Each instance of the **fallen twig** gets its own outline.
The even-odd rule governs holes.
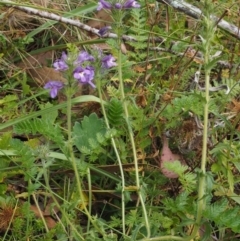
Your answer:
[[[94,28],[79,21],[80,20],[75,20],[60,16],[56,14],[45,11],[44,11],[30,7],[22,6],[19,5],[14,2],[6,0],[2,0],[0,3],[10,6],[27,13],[31,15],[32,14],[48,19],[53,20],[81,28],[82,29],[94,34],[100,36],[99,31],[99,29]],[[106,33],[104,36],[104,38],[108,38],[106,37],[112,38],[116,38],[118,37],[117,34],[111,33]],[[123,35],[122,38],[123,39],[127,41],[135,41],[135,38],[131,37],[132,36]]]
[[[6,0],[1,0],[0,4],[1,3],[15,8],[25,12],[29,14],[33,14],[44,18],[72,25],[80,28],[94,34],[103,38],[117,38],[117,34],[111,33],[112,32],[107,33],[103,36],[99,36],[99,29],[94,28],[77,20],[75,20],[60,16],[56,14],[41,10],[30,7],[22,6],[12,1]],[[202,13],[201,10],[192,5],[188,4],[183,1],[169,0],[157,0],[157,1],[166,3],[179,10],[182,11],[188,15],[199,19]],[[240,40],[240,36],[239,29],[234,25],[232,25],[223,20],[218,22],[219,27],[220,27],[234,35]],[[152,50],[162,51],[176,54],[180,56],[185,55],[182,53],[177,53],[171,50],[162,49],[164,48],[153,47]],[[226,68],[230,68],[233,66],[229,63],[224,61],[218,61],[219,65]],[[126,41],[136,41],[136,38],[126,35],[122,35],[122,39]],[[164,39],[157,37],[159,38],[154,38],[154,42],[164,42]],[[224,28],[225,24],[229,28]],[[218,17],[213,16],[214,19]]]
[[[187,15],[192,17],[196,19],[200,19],[203,14],[201,10],[198,8],[188,3],[187,4],[184,0],[178,1],[180,0],[157,0],[158,2],[162,2],[182,12]],[[237,26],[233,25],[222,19],[219,20],[219,18],[217,16],[211,15],[212,20],[214,20],[219,28],[223,29],[236,38],[240,40],[240,30]]]

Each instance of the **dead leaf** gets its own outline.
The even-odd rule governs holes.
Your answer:
[[[42,53],[32,56],[30,56],[23,58],[21,62],[17,64],[17,68],[18,67],[25,70],[31,77],[37,83],[42,86],[47,82],[50,80],[66,81],[67,80],[63,77],[61,72],[56,71],[52,68],[50,67],[46,67],[49,63],[49,62],[53,63],[53,54],[52,50],[47,52]]]
[[[94,15],[93,19],[92,19],[87,22],[87,26],[88,25],[91,27],[99,29],[106,26],[110,26],[112,24],[113,20],[111,16],[111,14],[109,14],[109,12],[103,9],[99,11]]]
[[[48,64],[48,62],[50,62],[52,63],[54,59],[54,56],[53,51],[48,51],[46,52],[45,52],[38,54],[31,56],[33,55],[29,55],[23,58],[21,62],[16,65],[21,68],[27,69],[35,67],[47,66]]]
[[[46,217],[44,217],[46,223],[48,228],[51,229],[53,229],[56,225],[57,223],[56,222],[52,217],[48,216]]]
[[[35,205],[31,205],[30,208],[30,210],[34,212],[34,213],[37,218],[41,218],[43,215],[42,211],[38,209]]]
[[[28,73],[36,82],[42,86],[47,82],[51,80],[55,80],[59,81],[66,82],[66,79],[62,76],[61,72],[56,71],[52,68],[47,67],[43,67],[41,68],[35,68],[26,70]]]
[[[239,113],[240,111],[240,102],[236,101],[238,100],[233,99],[232,102],[234,106],[232,109],[233,111]]]
[[[145,67],[142,67],[137,65],[137,66],[134,67],[134,70],[137,72],[142,73],[146,71]]]
[[[31,205],[30,208],[30,210],[34,212],[34,213],[37,218],[41,218],[43,217],[46,223],[48,228],[51,229],[55,227],[56,226],[56,222],[52,217],[44,215],[45,214],[34,205]]]

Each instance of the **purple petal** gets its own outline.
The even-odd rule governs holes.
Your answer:
[[[51,90],[50,91],[50,94],[51,98],[55,98],[57,95],[59,90],[63,88],[64,86],[65,85],[61,82],[59,81],[49,81],[49,82],[45,84],[44,88],[47,89]]]
[[[85,51],[81,51],[79,54],[77,60],[73,63],[77,65],[78,64],[80,64],[86,61],[93,61],[95,60],[94,57],[87,52]]]
[[[57,71],[64,71],[68,69],[68,65],[61,59],[57,59],[59,60],[56,60],[53,64],[54,69]]]
[[[94,78],[94,68],[92,66],[88,66],[85,68],[83,68],[80,66],[76,68],[73,73],[73,77],[79,81],[79,82],[84,84],[87,83],[91,85],[91,86],[95,88],[96,87],[92,82],[92,81]]]
[[[66,62],[68,57],[66,53],[64,52],[62,52],[62,54],[61,58],[56,60],[53,64],[54,69],[58,71],[64,71],[68,69],[69,68]]]
[[[101,36],[107,35],[105,34],[109,33],[109,30],[112,29],[111,26],[107,26],[102,28],[98,31],[98,34]]]
[[[98,3],[97,11],[98,9],[98,11],[102,9],[111,9],[112,7],[111,3],[108,2],[104,0],[100,0]]]
[[[92,86],[94,88],[96,88],[96,85],[91,82],[93,81],[89,81],[88,84]]]
[[[128,0],[124,3],[123,8],[140,8],[141,6],[137,1],[133,0]]]
[[[116,61],[114,57],[112,55],[108,55],[104,57],[103,56],[102,63],[103,67],[108,69],[112,67],[117,66],[117,63],[114,61]]]
[[[120,3],[116,3],[115,6],[116,9],[122,9],[122,4]]]
[[[50,94],[51,98],[55,98],[56,97],[58,93],[58,89],[57,88],[53,88],[50,90]]]
[[[66,61],[68,57],[65,51],[62,52],[61,60]]]

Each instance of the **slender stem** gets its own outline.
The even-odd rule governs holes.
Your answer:
[[[193,229],[192,234],[190,239],[191,239],[196,236],[201,224],[200,224],[202,216],[203,209],[205,208],[205,196],[204,198],[205,192],[205,188],[206,178],[205,180],[207,157],[207,150],[208,130],[208,121],[209,101],[209,89],[210,71],[205,71],[206,75],[205,79],[205,83],[206,91],[205,90],[206,98],[206,102],[204,108],[204,118],[203,139],[202,155],[201,164],[201,175],[199,179],[198,196],[198,203],[197,210],[196,223]],[[205,58],[206,62],[207,58]]]
[[[86,206],[84,193],[83,192],[81,181],[79,175],[76,161],[73,150],[72,145],[72,131],[71,110],[72,104],[71,100],[72,96],[70,88],[68,91],[67,89],[67,118],[68,144],[68,155],[70,158],[74,171],[77,184],[77,188],[79,193],[80,199],[82,203],[84,211],[90,221],[96,229],[97,230],[104,236],[104,234],[101,229],[97,226],[91,216]]]
[[[92,209],[92,188],[91,175],[89,167],[87,170],[88,187],[88,191],[89,193],[88,197],[89,213],[91,217]],[[89,232],[90,228],[90,219],[88,219],[87,226],[87,232]]]
[[[71,228],[76,234],[78,236],[79,240],[86,240],[82,236],[78,231],[75,226],[72,222],[68,217],[67,213],[63,210],[61,205],[60,204],[58,200],[59,198],[59,196],[55,195],[57,194],[53,192],[51,186],[50,188],[49,182],[46,182],[46,190],[50,193],[52,200],[53,198],[54,204],[55,206],[56,204],[56,207],[60,210],[62,215],[66,220],[68,224]],[[68,232],[65,229],[66,233]]]
[[[117,159],[120,171],[121,178],[122,184],[121,198],[122,200],[122,226],[124,236],[126,234],[125,221],[125,197],[124,192],[125,184],[125,180],[123,168],[120,156],[118,151],[117,148],[115,140],[112,136],[111,138],[111,142],[114,149],[115,154]],[[97,79],[97,87],[100,100],[101,107],[107,128],[110,129],[110,127],[106,112],[103,100],[102,92],[101,91],[101,87],[99,79]]]
[[[69,151],[71,151],[71,136],[72,130],[71,115],[71,110],[72,106],[71,99],[72,98],[70,93],[67,93],[67,125],[68,139]],[[70,92],[69,90],[68,92]]]
[[[32,196],[35,204],[37,208],[39,214],[46,230],[46,232],[49,232],[49,229],[45,219],[42,212],[40,207],[39,204],[39,203],[36,198],[36,196],[33,192]]]
[[[205,207],[205,192],[206,178],[205,174],[206,174],[207,152],[208,130],[208,124],[209,104],[210,98],[209,94],[210,82],[210,76],[211,68],[209,67],[210,59],[210,54],[211,42],[214,35],[214,32],[213,23],[210,18],[208,14],[208,19],[204,20],[206,21],[206,28],[205,30],[206,34],[206,38],[203,42],[204,51],[204,55],[205,77],[205,95],[204,116],[203,141],[202,151],[201,166],[201,171],[199,179],[198,196],[197,214],[196,219],[196,224],[195,224],[191,235],[188,240],[192,240],[197,234],[201,225],[202,214]],[[208,4],[208,0],[206,0],[206,4]]]
[[[186,241],[186,239],[181,237],[169,235],[164,236],[151,238],[145,238],[137,241],[165,241],[169,240],[170,241],[174,240],[181,241]]]
[[[148,219],[148,217],[144,201],[141,191],[139,175],[138,168],[138,162],[136,149],[134,137],[132,128],[130,123],[129,122],[129,116],[127,104],[125,97],[124,86],[122,72],[122,54],[120,46],[121,46],[121,38],[119,32],[118,34],[118,71],[119,85],[121,96],[123,103],[123,107],[126,120],[130,139],[131,144],[132,148],[134,164],[135,168],[136,184],[137,189],[140,200],[142,206],[147,232],[147,237],[150,237],[150,227]],[[118,28],[118,32],[121,27],[119,24]]]

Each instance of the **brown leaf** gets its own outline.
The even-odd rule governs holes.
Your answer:
[[[52,217],[48,216],[44,216],[44,213],[40,210],[34,205],[31,205],[30,208],[30,210],[34,212],[35,216],[38,218],[42,218],[42,217],[44,218],[48,228],[51,229],[55,227],[56,226],[56,222]]]
[[[145,67],[143,67],[136,65],[134,68],[135,71],[141,73],[142,73],[146,71]]]
[[[55,80],[59,81],[66,82],[66,79],[62,76],[61,72],[59,72],[53,69],[53,68],[46,67],[42,67],[40,68],[36,68],[28,69],[27,71],[30,76],[39,84],[42,86],[47,82],[51,80]]]
[[[35,205],[31,205],[30,208],[30,210],[34,212],[34,213],[37,218],[41,218],[42,215],[43,217],[43,215],[42,211],[38,209]]]
[[[49,199],[44,211],[44,216],[50,216],[53,212],[54,210],[54,214],[55,213],[59,212],[59,208],[55,205],[54,205],[55,203],[53,199],[51,198]]]
[[[51,229],[55,227],[57,223],[56,222],[52,217],[48,216],[43,218],[45,219],[45,220],[48,228]]]
[[[109,14],[109,12],[103,9],[99,11],[95,14],[93,19],[88,21],[87,24],[88,25],[91,27],[99,29],[105,26],[110,26],[113,21],[112,16],[111,18],[111,14]]]
[[[26,69],[36,67],[47,66],[48,62],[49,61],[53,62],[53,52],[51,51],[47,51],[49,52],[45,52],[34,55],[30,55],[21,59],[23,60],[17,65],[18,67]]]
[[[64,83],[65,80],[62,75],[62,73],[54,70],[53,68],[47,67],[49,61],[52,62],[53,60],[53,54],[52,50],[47,52],[42,53],[32,56],[30,56],[23,58],[21,62],[17,64],[17,67],[24,69],[36,82],[42,86],[47,82],[50,80],[54,80],[63,81]]]

